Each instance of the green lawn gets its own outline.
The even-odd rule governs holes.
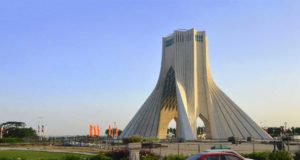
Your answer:
[[[69,156],[73,156],[80,157],[81,160],[84,160],[91,156],[77,154],[67,153],[58,153],[48,152],[30,151],[21,151],[10,150],[6,151],[0,151],[0,160],[12,160],[20,158],[28,160],[64,160],[67,156],[69,160],[71,157]]]

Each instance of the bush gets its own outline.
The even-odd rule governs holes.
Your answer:
[[[104,158],[103,156],[102,159],[90,159],[91,160],[102,160],[103,158],[103,160],[128,160],[129,158],[129,151],[126,149],[122,149],[124,150],[116,150],[105,153],[105,155],[103,153],[98,155],[105,156]],[[145,150],[141,150],[140,153],[140,159],[143,160],[159,160],[160,157],[157,155],[149,151]],[[108,159],[104,159],[106,157],[106,158],[110,158]]]
[[[141,136],[131,136],[133,137],[124,138],[123,141],[124,144],[133,143],[141,142],[142,138]]]
[[[140,153],[140,159],[143,160],[159,160],[160,158],[161,157],[157,155],[152,152],[145,150],[141,150]]]
[[[93,158],[88,159],[91,160],[111,160],[113,159],[109,157],[101,153],[97,155],[92,157]]]
[[[272,152],[269,157],[270,160],[293,160],[293,158],[291,154],[289,152],[285,151],[275,151],[277,152]]]
[[[151,143],[159,142],[160,139],[156,137],[150,137],[148,138],[144,138],[143,137],[142,142],[153,142]]]
[[[257,160],[270,160],[269,157],[271,153],[269,152],[254,152],[256,153],[243,154],[241,155],[247,158],[249,158]]]
[[[147,155],[148,156],[143,156],[139,159],[142,160],[159,160],[159,158],[154,157]]]
[[[0,158],[0,160],[27,160],[24,158]]]
[[[63,160],[80,160],[82,159],[78,156],[72,155],[68,155],[64,157]]]
[[[294,158],[294,160],[300,160],[300,150],[296,152]]]
[[[124,150],[117,150],[111,151],[105,154],[107,156],[114,160],[118,160],[126,158],[130,157],[129,156],[129,151],[126,149],[122,149]]]
[[[274,152],[258,152],[247,154],[242,154],[243,157],[244,155],[244,157],[253,159],[258,160],[293,160],[293,158],[291,154],[289,152],[285,151],[278,151]],[[296,157],[295,160],[297,160]]]
[[[183,160],[187,159],[187,156],[181,155],[170,155],[165,157],[164,156],[163,160]]]
[[[2,138],[1,140],[0,138],[0,143],[19,143],[23,141],[21,138]]]

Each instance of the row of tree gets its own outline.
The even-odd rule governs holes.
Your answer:
[[[197,127],[197,135],[200,135],[205,133],[205,128],[203,127],[199,127],[201,126]],[[167,130],[167,134],[173,134],[176,138],[176,128],[168,128]]]
[[[25,123],[23,122],[9,121],[11,122],[7,122],[0,124],[0,129],[2,128],[3,130],[1,131],[4,138],[34,138],[38,137],[36,131],[32,128],[31,127],[27,128]],[[285,129],[283,126],[279,126],[281,127],[270,127],[266,129],[267,133],[274,137],[282,135],[286,135],[290,136],[295,135],[300,135],[300,127],[293,127]],[[172,134],[176,136],[176,128],[168,128],[167,132],[168,134]],[[204,133],[204,127],[197,127],[197,134],[199,135]],[[118,134],[119,136],[122,132],[122,130],[118,130]],[[105,132],[106,135],[108,135],[108,128]],[[113,128],[114,132],[116,132],[116,128]]]
[[[266,129],[267,133],[269,133],[271,136],[276,137],[282,135],[292,136],[295,135],[300,135],[300,127],[293,127],[285,129],[285,127],[283,126],[279,126],[281,127],[270,127]]]
[[[37,135],[36,131],[32,128],[31,127],[27,128],[25,123],[23,122],[9,121],[11,122],[7,122],[0,124],[0,126],[3,138],[36,138],[37,136]]]
[[[282,135],[291,136],[296,135],[300,135],[300,127],[293,127],[285,129],[284,126],[279,126],[281,127],[270,127],[266,129],[267,133],[271,135],[272,137],[276,137]],[[168,128],[167,130],[167,134],[172,134],[176,136],[176,128]],[[197,135],[200,135],[204,133],[205,132],[204,127],[197,127]]]
[[[119,133],[116,135],[121,135],[122,131],[122,130],[116,128],[112,128],[112,131],[111,132],[115,134],[116,134],[117,131]],[[109,129],[106,129],[105,132],[106,135],[112,137],[112,134],[109,134]]]

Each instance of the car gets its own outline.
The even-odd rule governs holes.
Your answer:
[[[233,153],[225,152],[201,152],[203,153],[196,154],[191,156],[186,159],[188,160],[247,160],[247,159],[239,155]]]
[[[206,150],[202,152],[209,153],[207,152],[211,153],[222,152],[231,153],[236,155],[240,157],[242,157],[246,160],[251,160],[253,159],[245,158],[241,155],[235,151],[234,150],[226,149],[213,149],[211,150]]]
[[[214,150],[219,149],[223,149],[230,150],[231,148],[225,145],[214,145],[216,146],[212,146],[211,149]]]

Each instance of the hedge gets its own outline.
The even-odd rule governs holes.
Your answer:
[[[1,140],[0,138],[0,143],[19,143],[23,141],[22,138],[2,138]]]

